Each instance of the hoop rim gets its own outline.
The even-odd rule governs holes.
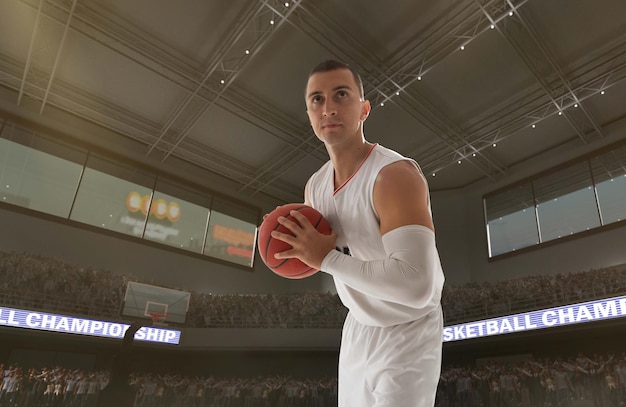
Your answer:
[[[162,313],[158,312],[148,312],[149,315],[153,321],[154,322],[162,321],[166,319],[168,315],[168,313],[166,312]]]

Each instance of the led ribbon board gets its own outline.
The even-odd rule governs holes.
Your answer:
[[[443,327],[443,342],[447,342],[526,331],[604,320],[626,316],[626,296],[612,298],[546,309],[507,316]]]
[[[15,327],[54,332],[123,339],[125,332],[131,325],[107,321],[96,320],[39,312],[17,309],[0,307],[0,326]],[[135,333],[134,339],[139,341],[178,345],[180,341],[181,334],[180,330],[157,328],[144,326]]]

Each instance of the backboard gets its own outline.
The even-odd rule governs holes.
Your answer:
[[[143,319],[152,319],[152,314],[167,315],[162,322],[166,323],[184,324],[186,320],[191,293],[172,289],[165,288],[137,282],[128,282],[126,291],[121,311],[121,316]]]

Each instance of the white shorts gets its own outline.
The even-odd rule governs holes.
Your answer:
[[[348,313],[343,329],[339,362],[339,407],[434,407],[437,386],[440,379],[443,324],[443,315],[440,306],[420,319],[408,323],[387,327],[377,327],[361,325]]]

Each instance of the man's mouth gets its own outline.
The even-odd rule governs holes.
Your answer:
[[[341,126],[341,124],[339,123],[334,122],[332,123],[324,123],[322,126],[322,128],[336,128]]]

